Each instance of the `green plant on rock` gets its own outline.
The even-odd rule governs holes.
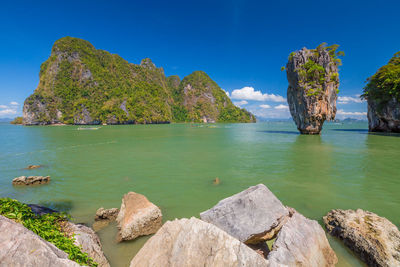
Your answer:
[[[303,84],[307,91],[307,96],[318,96],[322,91],[324,84],[328,82],[334,82],[337,86],[339,83],[339,74],[336,72],[331,73],[327,73],[325,67],[319,64],[320,60],[321,53],[324,51],[328,52],[329,56],[332,60],[332,63],[337,66],[341,65],[341,61],[340,57],[344,56],[344,51],[337,51],[339,45],[334,44],[329,46],[325,43],[321,43],[317,48],[310,50],[312,54],[303,65],[298,66],[296,70],[298,74],[298,80],[300,84]],[[294,58],[295,52],[292,52],[289,57],[289,62]]]
[[[0,198],[0,215],[4,216],[21,224],[28,229],[32,231],[45,240],[52,243],[61,250],[65,252],[69,255],[69,259],[73,260],[81,265],[95,266],[99,265],[85,253],[80,250],[82,249],[74,244],[74,238],[68,238],[65,233],[61,229],[61,223],[65,222],[68,218],[67,214],[59,213],[54,213],[37,216],[33,213],[30,207],[25,204],[19,202],[19,201],[8,198]]]

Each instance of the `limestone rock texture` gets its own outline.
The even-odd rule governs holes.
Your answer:
[[[332,57],[327,49],[323,47],[315,49],[308,49],[304,48],[291,55],[286,66],[287,77],[289,84],[287,92],[287,99],[292,117],[296,124],[299,131],[303,134],[319,134],[325,120],[334,120],[336,113],[336,102],[339,83],[337,62]]]
[[[195,71],[182,80],[175,94],[177,96],[175,101],[182,104],[187,109],[186,120],[207,123],[212,123],[224,121],[225,122],[256,122],[256,119],[254,115],[244,109],[241,109],[233,105],[230,99],[222,89],[203,71]]]
[[[299,213],[294,211],[291,217],[283,226],[279,232],[270,252],[267,258],[269,261],[271,267],[276,266],[301,266],[305,267],[312,266],[316,267],[329,266],[334,266],[338,261],[336,255],[330,246],[324,231],[317,221],[308,219]]]
[[[394,97],[390,100],[384,105],[380,108],[377,101],[370,98],[368,100],[368,113],[369,131],[374,132],[395,132],[400,133],[400,103]]]
[[[201,219],[214,225],[231,235],[263,255],[269,261],[268,266],[302,266],[307,267],[334,266],[338,260],[335,253],[331,248],[322,227],[316,221],[308,219],[292,208],[284,206],[274,194],[263,184],[251,187],[237,194],[222,200],[214,207],[200,214]],[[273,239],[276,237],[271,250],[263,249],[265,242]]]
[[[118,241],[128,240],[132,240],[140,236],[149,235],[154,233],[161,227],[162,223],[162,215],[161,210],[144,196],[140,194],[133,192],[129,192],[123,196],[121,207],[116,220],[117,220],[119,232],[117,238]]]
[[[268,266],[268,262],[264,258],[254,251],[216,226],[193,217],[189,219],[183,219],[166,222],[158,232],[154,236],[149,239],[133,259],[130,264],[131,267],[148,267],[153,266],[176,267],[186,266],[197,267],[211,266],[216,267],[243,266],[250,266],[254,267],[261,266]]]
[[[379,216],[374,213],[360,209],[356,210],[344,210],[336,209],[330,211],[323,219],[328,232],[342,240],[344,244],[360,256],[360,258],[370,266],[377,267],[389,267],[400,266],[400,231],[395,225],[385,218]]]
[[[237,194],[222,200],[212,208],[200,214],[200,218],[204,221],[211,223],[215,225],[242,242],[250,244],[254,244],[271,239],[276,235],[289,215],[288,210],[265,185],[260,184],[251,187]]]
[[[15,185],[33,185],[46,184],[50,182],[50,176],[21,176],[13,179],[12,184]]]
[[[39,266],[48,267],[55,266],[78,267],[81,265],[68,259],[68,255],[64,252],[60,250],[52,244],[44,240],[31,231],[22,226],[22,225],[0,215],[0,266],[11,266],[15,267],[30,266]]]
[[[82,251],[86,253],[97,263],[99,267],[108,267],[110,266],[102,250],[102,246],[99,238],[94,231],[90,228],[82,224],[75,224],[68,221],[63,229],[66,233],[70,235],[74,234],[75,241],[74,244],[82,248]]]
[[[119,209],[117,208],[105,209],[102,207],[96,211],[95,217],[95,221],[105,220],[109,220],[111,221],[116,219],[118,215],[119,211]]]

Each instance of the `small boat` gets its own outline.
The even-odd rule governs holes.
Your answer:
[[[97,130],[101,128],[99,127],[81,127],[77,128],[77,130]]]

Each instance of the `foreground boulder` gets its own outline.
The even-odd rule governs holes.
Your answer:
[[[68,259],[68,254],[67,254],[56,247],[52,244],[44,240],[31,231],[22,226],[22,225],[0,215],[0,266],[60,266],[77,267],[81,265]]]
[[[370,266],[389,267],[396,266],[400,266],[400,233],[397,227],[388,220],[373,213],[359,209],[355,211],[353,210],[343,210],[337,209],[329,212],[323,219],[326,227],[330,234],[343,240],[344,244],[360,256],[360,258]]]
[[[324,266],[334,266],[338,261],[336,255],[330,246],[324,231],[317,221],[308,219],[294,210],[292,215],[279,232],[270,252],[267,258],[270,262],[270,266],[313,266],[317,267]]]
[[[166,222],[158,232],[148,240],[138,253],[132,260],[130,264],[131,267],[163,266],[168,267],[189,266],[194,267],[213,266],[217,267],[221,266],[250,266],[254,267],[261,266],[267,266],[268,262],[254,251],[239,241],[217,227],[213,225],[192,217],[191,219],[183,219]]]
[[[24,176],[20,176],[13,179],[12,184],[15,185],[33,185],[46,184],[50,182],[50,176],[27,176],[29,177]]]
[[[263,184],[251,187],[237,194],[222,200],[214,207],[199,214],[202,220],[213,224],[225,231],[242,242],[250,244],[254,244],[271,239],[275,236],[289,216],[289,212],[269,189]]]
[[[341,63],[337,56],[336,50],[337,46],[325,47],[322,44],[315,49],[308,49],[304,48],[300,51],[294,52],[289,56],[289,60],[286,66],[287,76],[289,84],[287,94],[287,99],[292,117],[296,124],[299,131],[303,134],[319,134],[325,120],[334,120],[336,113],[336,103],[339,83],[338,66]]]
[[[251,187],[237,194],[220,201],[216,206],[200,214],[201,219],[215,225],[262,254],[269,262],[269,266],[305,266],[309,267],[330,266],[334,266],[338,260],[327,239],[324,231],[318,222],[306,218],[292,208],[285,207],[265,185],[261,184]],[[277,237],[270,252],[266,249],[261,249],[265,246],[265,242]]]
[[[127,240],[132,240],[140,236],[149,235],[155,233],[161,227],[162,223],[162,215],[161,211],[157,206],[152,203],[144,196],[140,194],[134,192],[130,192],[124,195],[121,206],[120,211],[117,217],[118,227],[119,230],[117,238],[118,241]]]
[[[102,246],[99,238],[92,229],[82,224],[75,224],[66,220],[62,225],[62,230],[65,234],[71,238],[75,238],[74,244],[81,248],[82,252],[86,253],[97,263],[99,267],[108,267],[110,266],[102,250]],[[58,211],[42,206],[35,204],[27,204],[35,215],[40,216],[46,214],[58,212]]]
[[[62,229],[70,236],[75,238],[74,244],[81,248],[82,251],[86,253],[97,263],[99,267],[108,267],[110,266],[102,250],[102,246],[100,241],[98,237],[94,231],[90,228],[84,225],[80,224],[75,224],[68,221]]]

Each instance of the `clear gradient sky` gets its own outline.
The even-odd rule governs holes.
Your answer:
[[[387,0],[339,1],[185,1],[68,1],[2,1],[0,11],[0,118],[13,117],[21,114],[23,101],[33,92],[38,84],[40,64],[48,58],[54,41],[66,35],[88,40],[97,48],[118,54],[131,63],[140,63],[141,58],[150,57],[157,66],[164,68],[166,75],[178,74],[181,78],[196,70],[203,70],[224,89],[228,92],[235,103],[250,110],[260,117],[273,118],[286,118],[290,116],[287,108],[286,97],[287,83],[286,74],[279,69],[285,65],[290,52],[306,47],[313,48],[324,41],[330,44],[337,43],[346,54],[340,69],[340,91],[338,105],[338,118],[348,117],[365,118],[366,104],[359,101],[357,96],[361,94],[366,79],[389,60],[394,53],[400,50],[400,1]]]

